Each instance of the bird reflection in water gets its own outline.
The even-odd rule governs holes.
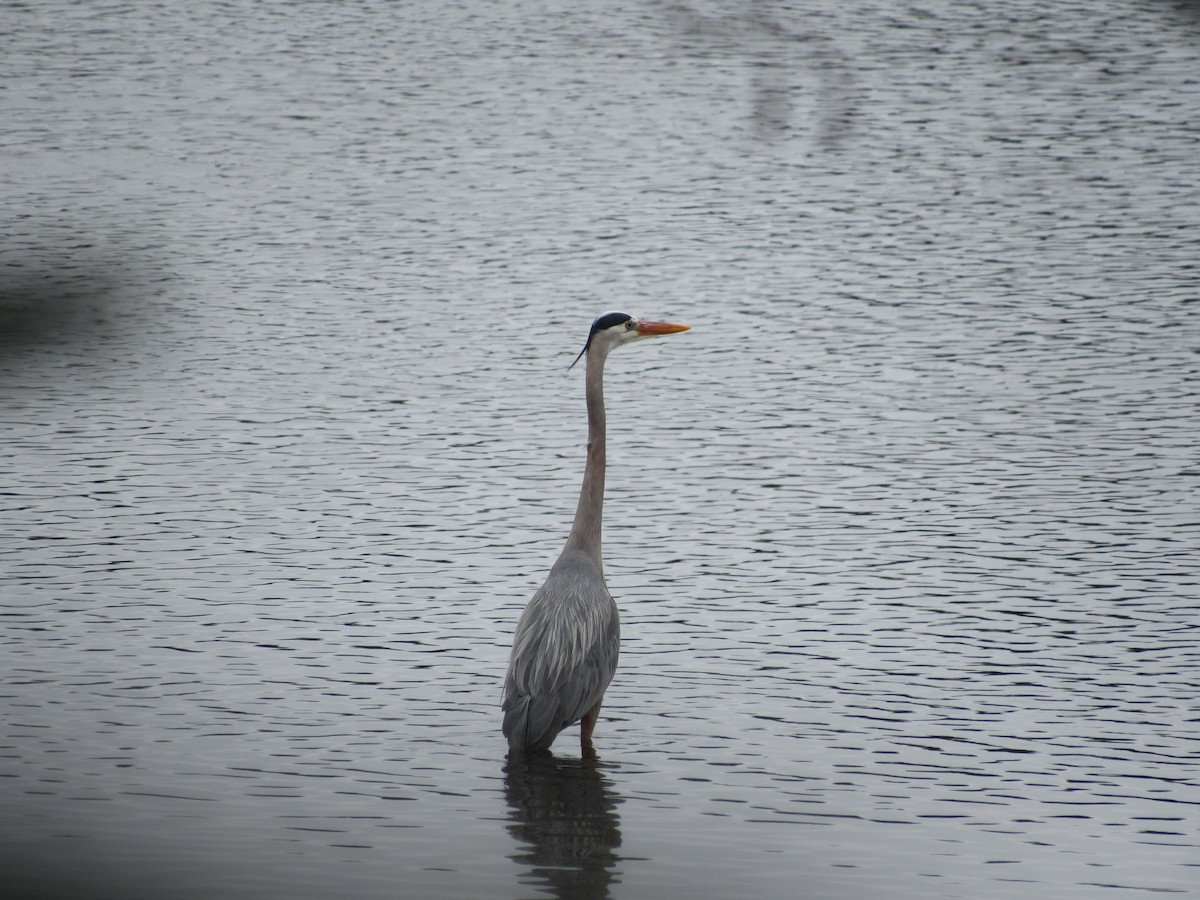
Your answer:
[[[594,759],[559,759],[546,752],[510,758],[504,767],[506,796],[510,818],[507,829],[523,845],[511,857],[528,870],[523,882],[547,887],[555,897],[576,900],[601,900],[608,897],[621,839],[616,808],[621,801]]]

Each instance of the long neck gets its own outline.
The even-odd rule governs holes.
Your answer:
[[[592,556],[599,563],[601,559],[601,540],[606,458],[606,428],[603,389],[603,370],[606,354],[597,347],[587,352],[585,386],[588,428],[587,459],[575,519],[566,545],[567,549],[580,549]]]

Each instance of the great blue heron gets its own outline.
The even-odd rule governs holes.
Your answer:
[[[524,609],[517,626],[505,684],[503,732],[509,743],[510,753],[548,749],[560,731],[581,720],[581,748],[584,756],[594,756],[591,739],[605,691],[615,672],[619,648],[619,615],[604,579],[601,551],[601,528],[606,459],[605,414],[603,394],[603,366],[611,349],[642,338],[686,331],[689,325],[642,321],[621,311],[603,314],[593,322],[586,342],[575,362],[586,355],[585,395],[588,418],[587,458],[579,500],[572,528],[562,551],[547,578]]]

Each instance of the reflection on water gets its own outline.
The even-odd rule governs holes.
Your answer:
[[[92,246],[78,238],[70,237],[71,250],[55,247],[49,251],[26,248],[6,254],[11,260],[0,268],[0,363],[7,362],[7,357],[26,361],[36,359],[45,363],[47,347],[55,346],[79,352],[81,348],[100,345],[113,328],[112,319],[120,316],[119,299],[128,292],[134,279],[120,261],[87,259],[83,252]],[[40,357],[25,352],[31,349],[42,351]]]
[[[806,23],[803,30],[785,27],[762,6],[746,6],[722,15],[707,15],[684,2],[664,4],[664,12],[676,31],[675,38],[684,53],[702,59],[721,58],[744,59],[750,68],[752,92],[750,117],[756,138],[779,141],[797,129],[810,127],[805,120],[811,120],[816,142],[825,150],[835,149],[849,134],[852,119],[854,81],[848,61],[835,42]],[[803,102],[806,116],[801,117],[795,107]],[[803,82],[811,78],[815,82],[811,86]]]
[[[620,823],[616,808],[621,801],[596,759],[564,760],[547,753],[511,758],[504,767],[505,795],[509,808],[509,831],[522,845],[512,858],[528,868],[527,881],[549,887],[555,897],[594,900],[608,897],[621,840]]]

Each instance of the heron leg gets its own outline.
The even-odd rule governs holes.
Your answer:
[[[581,752],[583,757],[587,759],[594,759],[596,755],[591,738],[598,719],[601,703],[599,702],[581,718]]]

